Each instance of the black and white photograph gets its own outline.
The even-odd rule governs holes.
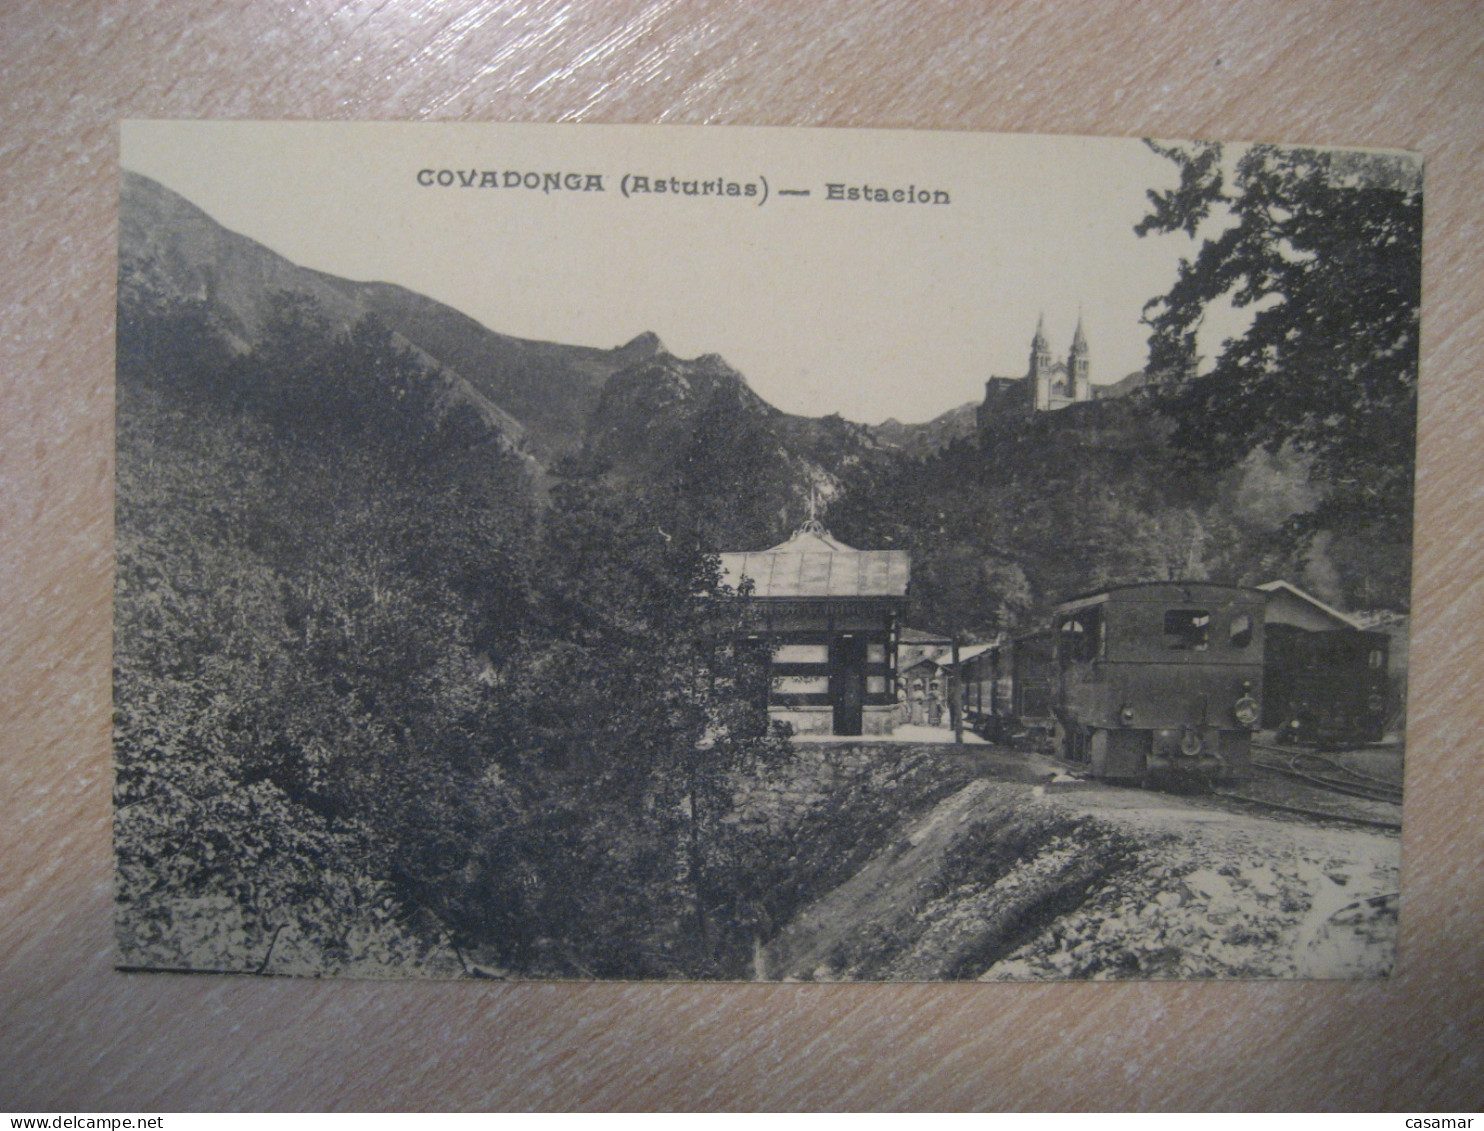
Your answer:
[[[779,982],[990,982],[1385,978],[1393,972],[1399,920],[1422,262],[1422,159],[1414,152],[1241,142],[813,128],[133,120],[123,125],[118,235],[113,813],[117,966],[125,970],[358,978]]]

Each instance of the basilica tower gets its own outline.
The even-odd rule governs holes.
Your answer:
[[[1051,403],[1054,365],[1050,347],[1044,332],[1044,315],[1040,315],[1031,348],[1027,381],[1034,408],[1040,412],[1049,409]]]
[[[1090,362],[1088,345],[1083,330],[1080,313],[1067,362],[1069,394],[1072,401],[1079,402],[1092,399],[1090,379]]]

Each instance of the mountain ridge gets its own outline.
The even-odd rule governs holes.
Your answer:
[[[394,283],[349,280],[297,264],[250,237],[231,231],[184,197],[142,175],[124,169],[121,180],[119,234],[120,292],[132,287],[170,298],[203,302],[210,306],[235,346],[245,350],[261,330],[270,312],[270,296],[277,291],[301,292],[314,299],[337,330],[346,331],[364,316],[375,314],[422,360],[446,372],[455,395],[471,402],[489,422],[545,464],[577,440],[602,386],[614,372],[665,349],[656,335],[647,331],[616,348],[574,346],[521,338],[491,330],[456,309]]]
[[[123,169],[121,181],[119,243],[121,276],[132,272],[157,292],[211,304],[238,345],[244,348],[260,330],[269,311],[269,295],[276,290],[297,290],[311,295],[342,331],[367,314],[376,314],[414,351],[465,381],[469,389],[509,418],[504,425],[518,434],[544,462],[573,448],[580,441],[608,381],[623,369],[664,356],[705,370],[721,364],[745,384],[747,379],[713,352],[689,360],[672,356],[654,331],[646,330],[615,347],[577,345],[523,338],[492,329],[453,307],[394,282],[350,280],[298,264],[248,236],[230,230],[187,199],[142,174]],[[923,424],[854,424],[878,443],[920,456],[972,432],[972,404],[951,409]],[[801,421],[825,419],[785,414],[769,404],[770,412]]]
[[[742,374],[714,352],[686,360],[670,353],[655,332],[646,330],[610,349],[526,339],[491,329],[451,306],[393,282],[350,280],[297,264],[257,241],[232,231],[185,198],[145,176],[124,170],[121,184],[119,238],[120,299],[136,292],[208,305],[237,351],[249,350],[272,314],[274,292],[299,292],[311,298],[338,333],[374,314],[416,358],[443,376],[449,401],[467,403],[535,468],[537,484],[549,484],[549,471],[566,455],[592,457],[629,479],[670,482],[698,474],[697,467],[733,458],[750,467],[749,477],[732,476],[716,465],[705,471],[708,482],[754,514],[749,539],[771,537],[807,515],[811,492],[827,500],[838,488],[843,470],[893,448],[922,455],[962,433],[963,408],[926,425],[897,425],[887,440],[878,429],[833,415],[817,418],[786,414],[756,394]],[[748,489],[761,493],[757,501],[740,498]]]

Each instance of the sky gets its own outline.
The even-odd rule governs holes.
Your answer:
[[[359,281],[392,281],[452,306],[499,333],[608,348],[651,330],[678,356],[720,353],[769,403],[811,417],[833,413],[861,422],[921,421],[981,396],[988,376],[1023,376],[1034,328],[1042,316],[1054,356],[1064,358],[1080,315],[1089,344],[1093,383],[1113,382],[1145,365],[1147,329],[1138,322],[1145,301],[1168,290],[1180,259],[1196,249],[1184,235],[1136,237],[1149,189],[1174,185],[1175,168],[1137,140],[907,131],[721,127],[388,123],[128,122],[122,132],[122,165],[178,192],[222,224],[305,266]],[[635,192],[640,177],[677,183],[682,192]],[[850,200],[848,191],[868,187],[903,200]],[[947,194],[947,204],[911,200],[924,190]],[[531,173],[542,187],[503,187]],[[547,173],[557,173],[562,187],[548,192]]]

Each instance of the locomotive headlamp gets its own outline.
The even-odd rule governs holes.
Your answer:
[[[1257,726],[1260,716],[1260,709],[1255,699],[1249,694],[1251,687],[1250,681],[1244,681],[1242,686],[1243,694],[1234,704],[1233,711],[1235,717],[1239,724],[1250,730]]]
[[[1250,730],[1256,727],[1260,714],[1259,706],[1253,698],[1244,694],[1234,705],[1233,712],[1239,724]]]
[[[1132,726],[1135,713],[1132,704],[1125,702],[1119,711],[1118,717],[1121,724],[1125,726]]]

